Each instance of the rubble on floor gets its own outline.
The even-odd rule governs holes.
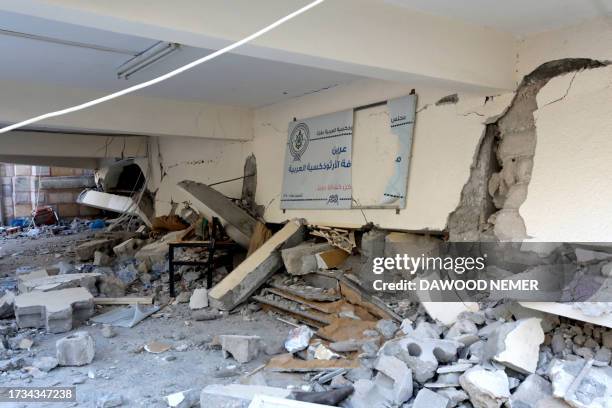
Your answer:
[[[180,319],[180,325],[200,327],[207,340],[187,338],[178,331],[144,339],[125,353],[148,357],[162,368],[189,350],[207,350],[227,362],[204,375],[205,387],[163,389],[163,404],[173,407],[213,406],[250,407],[268,399],[284,406],[342,406],[346,408],[406,407],[419,408],[449,408],[604,407],[612,398],[612,331],[605,326],[562,318],[512,302],[454,303],[380,297],[366,291],[358,273],[376,255],[400,251],[433,250],[430,237],[418,238],[374,230],[364,233],[324,226],[309,226],[302,220],[293,220],[282,226],[269,225],[269,235],[256,223],[242,226],[243,233],[251,233],[255,243],[249,256],[244,249],[216,249],[211,259],[206,235],[213,232],[197,213],[191,227],[150,237],[145,230],[92,232],[92,240],[74,245],[73,262],[21,270],[13,279],[3,281],[0,303],[0,317],[4,319],[0,325],[0,375],[33,379],[73,367],[91,367],[103,357],[91,334],[106,347],[116,347],[122,330],[137,330],[141,321]],[[171,242],[199,244],[176,252],[183,259],[211,264],[212,286],[208,288],[206,274],[192,265],[176,266],[175,275],[176,298],[170,298],[168,251]],[[243,333],[234,326],[223,326],[224,319],[237,316],[246,322],[263,315],[285,326],[279,342],[278,333]],[[37,337],[62,332],[53,356],[35,355]],[[94,406],[131,406],[122,395],[102,392],[92,402]],[[191,190],[218,204],[219,197],[191,184],[184,184]],[[74,384],[98,375],[94,370],[80,373]],[[267,385],[271,377],[286,379],[283,387]],[[230,219],[245,219],[240,209],[232,207]],[[220,231],[214,242],[230,242],[227,232]],[[175,316],[169,311],[183,307],[184,313]],[[224,328],[212,332],[209,325]],[[172,226],[182,224],[172,217]]]

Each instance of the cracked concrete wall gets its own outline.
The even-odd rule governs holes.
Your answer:
[[[373,80],[362,80],[356,82],[255,110],[254,140],[248,143],[257,158],[258,178],[257,203],[266,207],[265,219],[272,222],[279,222],[295,217],[303,217],[312,222],[336,224],[361,225],[372,222],[382,227],[417,231],[426,230],[442,231],[446,228],[448,215],[457,207],[463,186],[468,178],[475,151],[483,133],[488,119],[500,115],[511,101],[511,94],[491,98],[481,95],[460,93],[455,97],[456,89],[415,88],[419,98],[408,186],[407,207],[396,214],[394,210],[289,210],[283,213],[279,206],[288,123],[295,117],[302,118],[343,110],[408,94],[414,86]],[[388,136],[388,117],[383,107],[381,115],[360,115],[355,119],[354,146],[360,144],[360,138],[372,138],[377,150],[355,150],[353,158],[353,188],[359,196],[371,193],[378,187],[383,188],[386,182],[385,173],[375,152],[393,151],[393,144],[397,140]]]
[[[181,203],[186,200],[192,203],[193,207],[206,214],[212,214],[208,209],[202,206],[183,190],[177,187],[177,183],[186,179],[209,184],[233,178],[242,177],[245,160],[249,153],[246,143],[237,141],[229,141],[194,138],[151,137],[149,142],[152,172],[148,189],[155,194],[155,211],[157,215],[169,214],[172,202]],[[240,198],[242,191],[242,179],[214,186],[217,190],[229,197]]]

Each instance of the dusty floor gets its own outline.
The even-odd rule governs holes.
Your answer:
[[[268,358],[264,352],[257,359],[236,369],[237,375],[223,378],[217,370],[238,364],[232,359],[224,359],[220,350],[209,346],[212,336],[219,334],[240,334],[259,335],[269,347],[279,349],[290,327],[261,311],[246,315],[238,313],[213,321],[191,321],[187,304],[169,305],[161,310],[158,317],[150,317],[133,328],[113,328],[117,336],[110,338],[102,337],[100,325],[85,325],[76,330],[87,330],[95,338],[96,352],[93,363],[80,367],[57,367],[39,379],[22,372],[14,371],[0,375],[0,385],[5,386],[71,386],[77,382],[77,403],[53,404],[36,403],[12,405],[4,403],[0,406],[32,407],[61,406],[93,407],[98,397],[105,392],[121,395],[124,401],[123,406],[146,407],[167,406],[163,399],[164,395],[191,388],[201,389],[208,384],[238,382],[241,374],[247,373],[262,365]],[[88,232],[66,236],[57,236],[34,240],[27,238],[8,239],[0,241],[1,252],[4,256],[0,261],[1,275],[10,275],[19,266],[42,266],[55,263],[62,259],[71,260],[70,252],[75,242],[87,238]],[[31,360],[45,356],[55,356],[55,341],[69,333],[47,334],[40,330],[19,331],[35,340],[32,349],[15,355]],[[268,385],[284,386],[303,383],[302,376],[281,375],[277,376],[266,374]],[[159,354],[152,354],[142,350],[143,345],[153,340],[172,345],[172,350]],[[10,324],[12,320],[3,320],[0,324]]]

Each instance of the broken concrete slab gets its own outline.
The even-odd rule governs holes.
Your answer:
[[[105,253],[100,251],[95,251],[94,256],[93,265],[98,266],[108,266],[112,261],[111,257]]]
[[[81,204],[122,214],[126,213],[138,216],[150,229],[152,226],[151,220],[144,209],[139,207],[135,200],[131,197],[118,195],[94,190],[87,190],[80,194],[76,201]]]
[[[605,314],[598,316],[591,316],[586,314],[578,308],[573,305],[575,304],[567,303],[545,302],[519,302],[520,305],[526,308],[537,310],[551,314],[566,317],[577,320],[611,328],[612,328],[612,314]]]
[[[247,408],[256,395],[262,395],[280,398],[287,398],[291,395],[291,391],[286,389],[275,387],[237,384],[222,385],[217,384],[213,384],[205,387],[200,394],[200,405],[203,407],[220,407],[243,408]]]
[[[237,242],[247,248],[251,237],[259,221],[215,189],[205,184],[188,180],[184,180],[176,184],[181,188],[187,192],[215,213],[229,224],[226,228],[228,235]]]
[[[60,366],[79,366],[86,365],[92,362],[95,355],[95,344],[92,337],[88,332],[80,331],[60,339],[56,343],[56,356]]]
[[[47,292],[70,288],[81,287],[86,289],[94,296],[98,294],[98,290],[96,284],[101,275],[102,274],[93,272],[91,273],[81,273],[51,276],[29,279],[20,283],[18,287],[20,293],[26,293],[34,291]]]
[[[48,332],[55,333],[65,332],[70,330],[93,315],[94,311],[94,303],[93,296],[84,288],[78,287],[54,291],[52,296],[45,292],[35,291],[19,295],[15,297],[15,314],[17,323],[20,328],[45,328]]]
[[[536,374],[532,374],[525,379],[514,392],[505,405],[509,408],[535,408],[539,407],[556,408],[566,408],[567,404],[553,396],[552,384],[548,381]]]
[[[536,372],[539,356],[539,348],[544,340],[544,333],[538,318],[530,318],[504,324],[494,331],[489,338],[485,347],[485,356],[492,358],[496,361],[524,374],[531,374]]]
[[[318,267],[316,255],[317,253],[333,249],[333,247],[326,243],[318,244],[310,242],[306,242],[295,246],[291,248],[283,249],[281,254],[285,268],[290,275],[305,275],[317,271]]]
[[[459,379],[462,388],[467,392],[470,397],[470,401],[475,408],[499,408],[510,396],[509,384],[507,374],[502,370],[489,371],[480,366],[476,366],[466,371]]]
[[[278,248],[282,246],[293,247],[303,239],[303,227],[300,221],[294,220],[289,222],[238,266],[218,284],[209,291],[209,301],[212,306],[221,310],[230,310],[246,300],[282,266],[282,260]]]
[[[448,408],[450,401],[447,397],[443,396],[426,388],[422,388],[418,393],[412,405],[412,408]]]
[[[246,363],[256,358],[262,349],[263,345],[259,336],[227,335],[218,335],[218,341],[221,346],[225,358],[227,358],[231,355],[238,363]]]
[[[189,308],[192,310],[197,310],[202,309],[208,307],[209,302],[208,301],[208,290],[205,288],[196,288],[191,295],[189,302]]]
[[[574,408],[607,407],[612,398],[612,367],[608,366],[598,367],[594,367],[592,359],[588,361],[581,359],[570,361],[555,359],[551,364],[549,370],[548,375],[552,382],[553,392],[554,396],[562,399]]]
[[[386,355],[381,355],[377,360],[374,368],[388,377],[393,380],[392,395],[393,403],[400,405],[412,397],[413,389],[412,376],[412,372],[404,362],[395,357]]]

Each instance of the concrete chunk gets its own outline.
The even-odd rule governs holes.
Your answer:
[[[555,359],[551,364],[549,370],[548,375],[552,382],[553,394],[556,398],[561,398],[571,406],[577,408],[607,407],[612,399],[612,367],[609,366],[597,367],[592,366],[592,360],[588,361],[581,359],[571,361],[559,360]]]
[[[539,346],[544,340],[544,335],[539,318],[530,318],[504,324],[495,330],[489,338],[485,347],[485,354],[496,361],[524,374],[530,374],[536,371],[539,358]]]
[[[281,253],[284,265],[287,271],[291,275],[305,275],[317,271],[318,267],[316,255],[317,253],[333,249],[333,247],[326,243],[319,244],[311,243],[304,243],[291,248],[283,249]]]
[[[399,405],[406,401],[411,397],[413,392],[412,375],[411,371],[404,362],[393,356],[381,355],[376,362],[375,369],[386,375],[393,380],[393,401]]]
[[[508,377],[503,370],[488,371],[479,365],[466,371],[459,379],[461,386],[468,394],[471,402],[475,408],[499,408],[510,396]]]
[[[14,302],[15,294],[11,291],[6,291],[0,298],[0,318],[4,319],[14,316]]]
[[[189,390],[174,393],[164,397],[169,407],[174,408],[189,408],[194,407],[199,404],[200,400],[200,392],[195,389],[187,389]]]
[[[230,355],[239,363],[246,363],[258,357],[258,355],[262,347],[261,338],[257,336],[227,335],[220,335],[218,337],[225,359]]]
[[[209,300],[212,306],[221,310],[231,310],[244,301],[276,272],[282,265],[281,255],[277,250],[283,243],[287,247],[294,246],[303,239],[303,229],[301,223],[297,221],[289,221],[281,230],[276,233],[237,267],[218,284],[209,291]]]
[[[56,344],[57,359],[60,366],[80,366],[88,364],[92,362],[95,354],[95,344],[93,338],[86,332],[80,331],[72,334],[57,341]]]
[[[107,253],[111,250],[114,245],[114,240],[110,239],[102,238],[104,239],[98,239],[86,242],[76,247],[75,250],[77,257],[80,261],[86,261],[94,259],[95,252],[98,251]]]
[[[544,406],[550,408],[563,408],[568,406],[565,403],[553,396],[552,388],[552,384],[543,378],[535,374],[532,374],[527,377],[511,396],[506,405],[509,408],[536,408]]]
[[[197,310],[202,309],[208,307],[209,302],[208,301],[208,290],[205,288],[196,288],[193,292],[190,298],[189,303],[189,308],[192,310]]]
[[[113,252],[117,257],[122,258],[133,257],[138,250],[144,245],[144,241],[136,238],[131,238],[113,247]]]
[[[69,331],[80,322],[84,321],[93,315],[94,311],[94,305],[93,296],[85,289],[79,287],[59,290],[51,292],[43,292],[35,291],[19,295],[15,297],[15,314],[17,323],[20,328],[45,328],[48,332],[55,333],[59,333]]]
[[[461,343],[449,340],[431,339],[416,339],[408,336],[402,338],[388,341],[381,350],[380,354],[392,355],[403,361],[412,371],[415,380],[420,383],[424,383],[434,377],[439,363],[448,363],[456,360],[458,349],[464,346]]]
[[[424,388],[419,391],[413,403],[412,408],[449,408],[450,400],[444,396],[436,393],[426,388]]]

